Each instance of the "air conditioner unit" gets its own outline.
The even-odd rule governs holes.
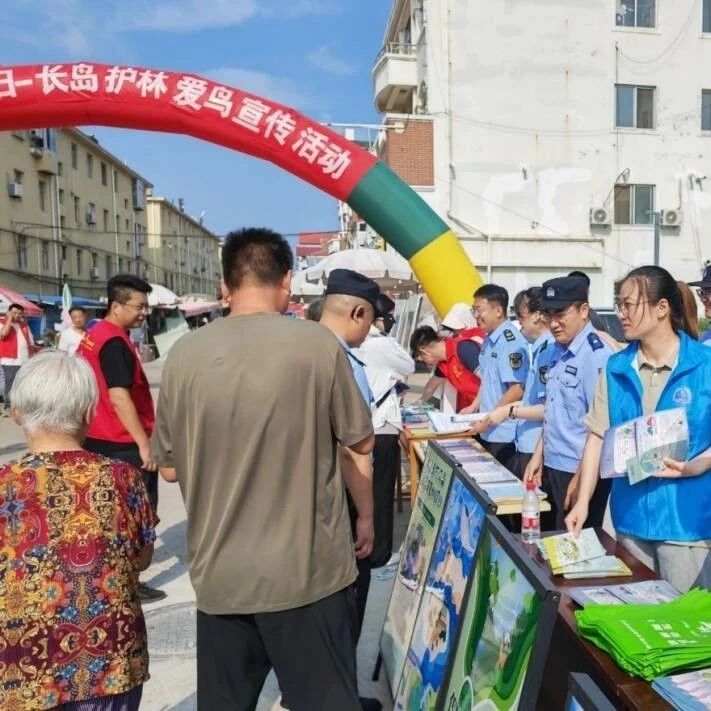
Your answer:
[[[9,197],[14,198],[22,198],[23,194],[23,187],[21,183],[16,182],[12,182],[8,184],[8,193]]]
[[[89,274],[91,279],[93,280],[97,280],[101,277],[100,276],[99,268],[94,266],[90,267]]]
[[[612,221],[610,212],[605,207],[595,207],[590,209],[590,226],[609,226]]]
[[[42,145],[31,145],[30,150],[31,155],[35,157],[42,157],[44,153],[44,149],[43,149]]]
[[[661,227],[678,227],[682,221],[682,210],[679,209],[661,210]]]

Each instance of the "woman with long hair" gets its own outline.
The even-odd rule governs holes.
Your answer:
[[[666,461],[667,470],[631,486],[627,476],[614,479],[610,501],[613,524],[620,542],[637,557],[680,590],[711,585],[711,360],[711,351],[692,338],[695,306],[684,299],[676,281],[666,270],[655,266],[645,266],[632,270],[621,283],[616,305],[629,346],[611,357],[600,380],[593,405],[586,419],[590,432],[585,446],[576,501],[566,519],[567,529],[577,535],[587,519],[589,503],[597,485],[604,431],[643,415],[680,407],[685,407],[689,428],[689,462]]]

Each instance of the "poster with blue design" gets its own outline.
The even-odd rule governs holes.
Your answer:
[[[460,479],[454,478],[433,552],[420,606],[415,622],[396,699],[395,709],[421,711],[434,709],[443,683],[458,627],[468,579],[474,563],[477,546],[487,512],[469,488]]]

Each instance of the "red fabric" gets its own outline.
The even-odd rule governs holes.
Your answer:
[[[133,384],[130,390],[130,396],[136,408],[141,425],[149,437],[152,432],[155,420],[154,408],[149,385],[136,351],[125,330],[105,319],[100,321],[87,332],[79,346],[78,353],[88,361],[92,368],[96,377],[99,389],[99,402],[88,432],[88,437],[117,443],[133,443],[133,438],[121,422],[110,400],[108,389],[100,363],[100,352],[105,343],[110,339],[118,337],[124,341],[134,356]]]
[[[457,346],[463,341],[470,340],[476,342],[481,348],[486,334],[481,328],[471,328],[463,331],[445,341],[446,351],[446,360],[438,364],[438,368],[457,391],[457,403],[456,408],[458,412],[465,407],[470,406],[480,391],[481,379],[469,370],[460,360],[457,354]]]
[[[18,350],[18,345],[17,332],[13,327],[5,339],[0,339],[0,357],[13,359],[17,358]],[[28,349],[28,354],[32,354],[32,347],[27,324],[20,321],[20,331],[23,335],[27,343]],[[5,325],[9,316],[6,315],[2,322],[3,327]]]
[[[0,130],[100,125],[186,134],[272,162],[336,198],[345,201],[362,178],[378,162],[376,157],[331,129],[281,104],[192,74],[128,66],[115,66],[90,63],[63,63],[43,65],[3,66]]]

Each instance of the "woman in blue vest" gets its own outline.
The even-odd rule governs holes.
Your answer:
[[[652,412],[682,407],[686,409],[689,428],[689,461],[684,463],[667,461],[668,470],[630,486],[627,476],[614,479],[610,500],[613,524],[619,541],[637,557],[682,592],[694,586],[711,586],[711,389],[711,351],[687,334],[693,314],[685,310],[678,285],[670,274],[660,267],[646,266],[632,270],[622,282],[616,306],[629,346],[609,359],[586,422],[590,430],[581,465],[581,475],[576,502],[566,519],[567,530],[578,534],[588,517],[588,507],[598,479],[603,434],[608,428]]]

